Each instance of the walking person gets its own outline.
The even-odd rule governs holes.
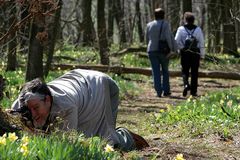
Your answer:
[[[195,18],[192,12],[185,12],[184,15],[184,19],[185,23],[184,25],[179,27],[176,34],[175,39],[177,43],[178,47],[180,51],[181,57],[182,75],[184,88],[182,93],[184,97],[187,96],[189,90],[192,96],[197,96],[198,78],[198,72],[200,63],[200,59],[203,59],[205,55],[204,46],[204,40],[203,33],[200,27],[196,26],[194,23]],[[190,71],[191,69],[191,83],[189,83],[189,79]]]
[[[171,51],[175,52],[176,48],[175,41],[170,29],[170,25],[169,24],[164,18],[165,13],[163,9],[159,8],[156,8],[154,14],[156,19],[152,21],[147,24],[146,33],[147,50],[149,59],[151,64],[153,79],[154,83],[154,87],[158,97],[161,97],[162,95],[167,96],[171,95],[170,89],[169,76],[169,72],[168,68],[169,64],[169,59],[167,56]],[[168,46],[168,51],[167,51],[160,49],[160,45],[164,45],[164,44]]]

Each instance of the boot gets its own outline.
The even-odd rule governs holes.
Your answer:
[[[187,96],[187,92],[190,90],[190,86],[188,82],[188,77],[184,76],[183,75],[183,80],[184,86],[183,93],[182,93],[185,98]]]
[[[135,142],[135,145],[137,150],[141,150],[147,147],[149,147],[149,145],[145,139],[141,136],[132,132],[128,130],[129,132],[132,136]]]
[[[185,85],[184,88],[183,92],[183,96],[186,97],[187,95],[188,90],[189,91],[191,87],[189,85]]]

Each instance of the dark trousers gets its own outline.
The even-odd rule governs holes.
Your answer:
[[[198,54],[185,51],[181,51],[181,59],[182,71],[182,75],[184,86],[185,87],[189,87],[192,95],[196,94],[197,93],[198,81],[198,72],[200,61],[200,55]],[[189,80],[190,69],[191,71],[191,84],[189,84],[188,78]]]

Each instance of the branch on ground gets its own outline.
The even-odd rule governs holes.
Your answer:
[[[130,48],[126,48],[121,50],[117,52],[114,52],[110,54],[113,57],[118,57],[123,56],[127,54],[133,54],[137,55],[142,58],[148,58],[148,56],[146,52],[147,52],[147,48],[145,47],[128,47]],[[205,57],[205,60],[209,62],[219,63],[223,63],[223,60],[220,59],[213,55],[208,55],[208,53]],[[177,56],[173,57],[175,58],[179,57]]]
[[[97,65],[78,65],[60,64],[52,64],[52,70],[56,70],[58,69],[62,70],[73,69],[78,69],[76,68],[83,69],[89,69],[96,70],[104,72],[111,72],[117,74],[140,74],[148,76],[152,76],[152,72],[150,68],[146,68],[128,67],[115,66]],[[223,79],[240,80],[240,73],[234,72],[230,72],[212,71],[199,71],[199,77],[202,78],[212,78]],[[181,72],[179,71],[169,71],[170,77],[181,77]]]

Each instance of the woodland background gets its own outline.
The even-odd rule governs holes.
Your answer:
[[[165,19],[170,22],[173,35],[179,26],[183,24],[182,16],[185,11],[192,11],[196,16],[196,24],[202,28],[205,36],[207,54],[218,53],[226,53],[239,58],[238,48],[240,44],[240,0],[94,0],[47,0],[43,1],[37,0],[0,0],[0,54],[2,62],[6,62],[6,71],[12,71],[21,66],[26,67],[26,80],[30,80],[37,77],[43,77],[47,76],[51,66],[55,51],[67,44],[76,47],[90,47],[87,49],[97,51],[99,55],[99,64],[108,65],[114,65],[110,58],[114,47],[115,51],[133,46],[141,48],[144,52],[146,46],[145,41],[145,29],[148,22],[154,19],[153,13],[155,8],[160,7],[164,9],[166,13]]]
[[[15,142],[0,146],[0,159],[54,159],[82,159],[77,156],[89,159],[174,159],[180,154],[186,159],[239,159],[240,151],[240,90],[239,86],[240,74],[240,52],[239,48],[240,42],[240,0],[94,0],[0,0],[0,127],[0,135],[15,130],[7,130],[11,121],[10,129],[17,124],[13,117],[4,112],[4,108],[8,109],[17,96],[23,83],[37,77],[42,77],[48,82],[63,74],[65,69],[78,68],[86,68],[106,71],[117,83],[120,89],[120,102],[117,126],[123,126],[144,137],[151,146],[145,150],[125,153],[118,151],[109,153],[104,150],[105,144],[100,145],[98,140],[86,140],[76,135],[76,142],[68,139],[49,137],[30,136],[29,151],[28,157],[24,157],[19,150],[20,140]],[[182,97],[182,82],[179,56],[171,59],[169,64],[172,96],[168,97],[156,97],[151,76],[150,66],[146,51],[145,32],[147,23],[154,19],[153,12],[156,7],[162,7],[166,13],[165,19],[171,24],[171,29],[174,35],[179,26],[183,24],[182,16],[185,11],[192,11],[196,17],[196,24],[202,28],[205,38],[206,59],[201,62],[199,74],[198,98]],[[127,73],[139,73],[137,74],[120,74]],[[4,138],[0,137],[1,143]],[[22,125],[23,130],[27,130]]]

